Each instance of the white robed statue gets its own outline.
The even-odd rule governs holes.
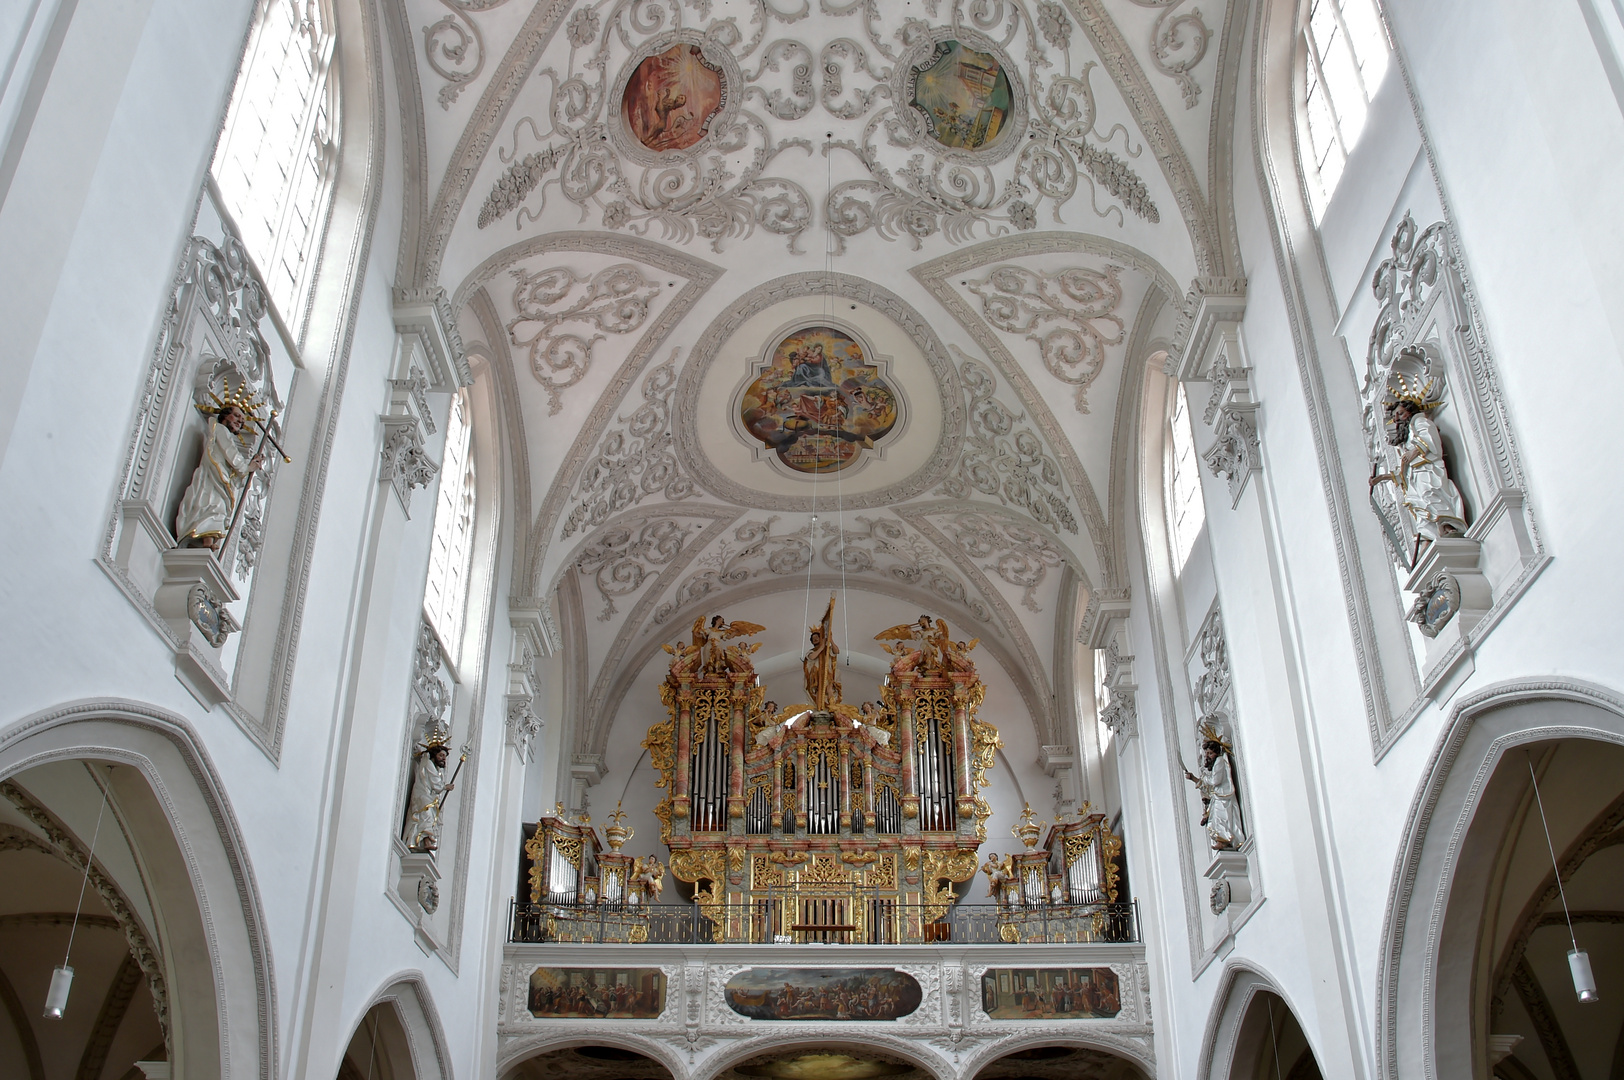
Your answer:
[[[210,415],[203,443],[201,458],[179,507],[175,524],[177,540],[180,546],[218,549],[232,526],[238,501],[245,492],[254,472],[264,464],[264,454],[250,451],[251,432],[247,427],[253,396],[243,394],[218,399],[218,408],[206,410]]]
[[[431,739],[417,756],[409,805],[410,815],[407,828],[407,841],[409,849],[419,852],[432,852],[438,849],[445,796],[454,789],[454,776],[449,780],[445,774],[450,750],[443,740]]]
[[[1415,534],[1431,542],[1443,537],[1460,536],[1466,529],[1462,496],[1447,474],[1440,429],[1431,414],[1439,407],[1438,380],[1394,371],[1387,381],[1388,442],[1401,450],[1395,471],[1372,476],[1370,485],[1389,481],[1398,487],[1400,501],[1411,521]],[[1425,360],[1418,354],[1417,364]],[[1411,359],[1407,352],[1401,359]]]
[[[1202,759],[1199,775],[1185,770],[1186,778],[1196,784],[1204,805],[1204,812],[1200,823],[1207,831],[1213,850],[1236,850],[1244,842],[1245,836],[1231,751],[1214,726],[1205,723],[1200,732],[1202,739]]]

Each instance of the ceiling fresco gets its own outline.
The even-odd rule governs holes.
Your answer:
[[[980,637],[1044,742],[1069,742],[1056,696],[1090,595],[1121,588],[1130,480],[1143,372],[1181,339],[1188,301],[1205,281],[1241,279],[1211,128],[1231,122],[1240,31],[1230,5],[1168,0],[910,0],[881,4],[806,0],[386,0],[386,23],[404,113],[407,210],[396,274],[403,293],[446,291],[471,354],[492,377],[516,538],[512,595],[543,610],[565,661],[574,754],[599,754],[635,683],[698,615],[837,586],[872,618],[909,622],[925,609]],[[853,632],[852,660],[878,660],[879,648]],[[786,656],[804,628],[786,627]]]

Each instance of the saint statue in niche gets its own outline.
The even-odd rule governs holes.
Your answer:
[[[775,452],[782,463],[801,473],[835,473],[859,461],[862,450],[871,449],[895,428],[899,415],[897,396],[881,376],[878,368],[865,360],[862,346],[843,330],[816,325],[787,334],[774,349],[771,360],[745,390],[740,405],[740,419],[750,435]]]
[[[1215,724],[1209,721],[1203,723],[1200,729],[1202,756],[1198,775],[1185,769],[1185,777],[1197,786],[1202,798],[1204,809],[1200,823],[1207,831],[1213,850],[1236,850],[1244,841],[1245,837],[1237,787],[1235,781],[1232,749]]]
[[[1401,350],[1386,381],[1385,407],[1388,444],[1399,449],[1398,463],[1392,471],[1377,473],[1369,481],[1373,490],[1378,483],[1391,483],[1397,488],[1399,499],[1415,533],[1417,549],[1421,540],[1431,542],[1443,537],[1461,536],[1466,528],[1462,495],[1448,474],[1440,429],[1432,415],[1441,405],[1441,379],[1430,374],[1428,360],[1421,348],[1412,345]]]
[[[1011,114],[1013,98],[1009,77],[994,54],[972,50],[954,39],[938,42],[932,55],[913,72],[913,90],[909,104],[923,117],[929,136],[948,149],[980,150],[994,143]]]
[[[460,772],[461,760],[448,781],[446,771],[450,749],[443,734],[436,733],[431,736],[417,756],[409,805],[409,815],[406,838],[409,849],[415,852],[435,852],[438,848],[445,797],[455,788],[456,772]]]
[[[253,394],[241,389],[215,398],[213,406],[198,406],[209,418],[199,463],[179,506],[175,526],[179,547],[203,547],[218,551],[236,523],[238,506],[255,472],[265,463],[264,444],[270,438],[263,419],[255,414],[256,401]],[[259,444],[250,450],[253,439],[250,423],[260,432]]]
[[[631,74],[622,95],[622,117],[632,137],[651,151],[684,150],[697,144],[708,132],[711,124],[725,104],[727,88],[722,69],[707,60],[698,44],[679,43],[659,54],[645,58]]]

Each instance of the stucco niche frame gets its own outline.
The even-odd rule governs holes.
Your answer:
[[[728,49],[699,30],[682,29],[655,36],[635,49],[614,80],[606,106],[608,130],[616,152],[641,165],[658,168],[678,167],[722,149],[724,134],[735,125],[743,95],[744,77],[736,59]],[[710,118],[703,136],[692,146],[679,150],[654,151],[642,144],[628,129],[624,118],[623,96],[631,77],[643,62],[682,43],[698,47],[706,64],[721,72],[721,101],[717,112]]]
[[[759,509],[792,512],[815,512],[812,496],[768,494],[734,481],[714,465],[702,449],[693,423],[706,375],[722,346],[754,315],[784,301],[822,295],[855,301],[890,319],[906,334],[920,351],[935,381],[942,421],[938,442],[923,465],[902,481],[873,491],[845,496],[844,505],[849,511],[889,506],[920,496],[940,483],[957,462],[964,437],[965,409],[958,373],[936,333],[911,305],[881,286],[861,278],[838,273],[809,272],[789,275],[764,283],[740,297],[708,326],[689,352],[689,360],[682,369],[674,399],[674,439],[679,461],[691,471],[698,486],[727,502]]]
[[[878,353],[868,337],[854,322],[831,315],[807,315],[784,322],[768,335],[762,350],[747,359],[745,372],[731,391],[728,400],[729,425],[734,435],[751,453],[751,461],[764,461],[780,475],[808,483],[813,482],[813,474],[796,471],[783,463],[776,452],[749,433],[742,421],[739,408],[744,391],[771,366],[779,345],[787,337],[802,330],[826,327],[845,333],[861,347],[865,361],[876,369],[898,403],[896,424],[882,437],[883,442],[863,452],[852,466],[818,478],[821,483],[834,476],[848,477],[861,473],[872,460],[884,460],[890,448],[900,445],[906,435],[913,410],[901,380],[891,374],[892,355]]]
[[[916,143],[944,161],[982,167],[1001,161],[1021,146],[1028,121],[1028,108],[1025,88],[1018,77],[1017,70],[1003,49],[982,34],[964,25],[925,29],[920,38],[895,65],[889,86],[899,122]],[[940,42],[952,40],[971,50],[992,55],[999,63],[1001,72],[1009,83],[1011,100],[1010,115],[990,144],[973,150],[949,147],[935,139],[913,101],[919,75],[930,66]]]

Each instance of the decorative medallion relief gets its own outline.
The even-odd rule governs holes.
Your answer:
[[[778,340],[756,378],[743,390],[738,416],[745,430],[785,466],[798,473],[821,474],[840,472],[863,462],[865,451],[873,450],[898,426],[901,398],[852,334],[842,328],[819,325],[793,331]]]

